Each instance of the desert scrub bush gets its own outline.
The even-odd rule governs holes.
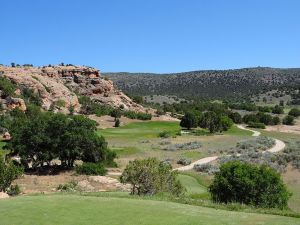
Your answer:
[[[0,157],[0,192],[6,192],[9,187],[10,187],[12,182],[19,177],[20,177],[23,172],[23,168],[16,166],[11,161],[9,162],[5,162],[3,157]]]
[[[177,171],[172,171],[172,167],[167,163],[162,162],[154,158],[130,161],[121,175],[120,180],[123,183],[129,183],[132,185],[131,194],[142,195],[151,195],[163,193],[168,193],[175,196],[180,196],[184,191],[184,189],[177,177],[178,174]]]
[[[207,163],[203,164],[195,164],[193,169],[198,172],[206,173],[210,175],[219,172],[219,167],[218,165],[214,165]]]
[[[12,185],[8,188],[6,192],[7,192],[8,195],[13,196],[19,195],[21,192],[19,185],[15,184],[17,185]]]
[[[167,145],[171,144],[171,141],[167,140],[163,140],[157,143],[160,145]]]
[[[78,183],[75,181],[70,181],[70,182],[63,184],[59,184],[57,188],[58,191],[69,192],[74,192],[78,190]]]
[[[3,98],[7,97],[8,96],[14,96],[14,93],[17,87],[9,80],[3,77],[1,77],[0,80],[0,90],[2,91],[1,94]]]
[[[292,116],[297,118],[298,117],[300,116],[300,109],[296,108],[292,108],[289,112],[288,115]]]
[[[174,144],[163,147],[162,150],[170,151],[183,150],[191,150],[198,149],[202,147],[202,143],[197,141],[192,141],[194,142],[180,143]]]
[[[167,138],[171,137],[171,133],[167,131],[163,131],[159,133],[158,136],[158,137],[163,138]]]
[[[190,165],[191,164],[191,160],[186,158],[182,158],[178,160],[177,163],[177,164],[184,165],[182,166]]]
[[[295,124],[294,119],[294,117],[290,115],[288,115],[284,117],[282,121],[283,124],[288,125],[294,125]]]
[[[97,163],[84,163],[81,165],[77,165],[75,169],[77,174],[94,175],[100,175],[102,176],[106,174],[107,172],[103,164]]]
[[[248,125],[248,127],[252,128],[265,129],[265,124],[264,123],[256,122],[250,122],[246,125]]]
[[[252,139],[240,141],[236,144],[236,148],[235,149],[231,149],[230,153],[247,153],[253,151],[257,152],[266,150],[270,148],[275,145],[275,140],[269,137],[264,136],[260,136],[253,139]]]
[[[152,115],[147,113],[136,112],[132,111],[126,111],[122,112],[122,115],[126,117],[131,119],[146,120],[150,120],[152,119]]]
[[[239,203],[256,206],[256,207],[275,208],[283,209],[287,208],[288,200],[291,196],[281,178],[279,173],[272,169],[264,165],[259,166],[242,162],[234,161],[223,164],[220,168],[220,170],[215,176],[212,183],[209,188],[213,201],[220,203]]]

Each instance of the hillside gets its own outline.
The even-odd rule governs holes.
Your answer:
[[[67,112],[70,107],[73,107],[75,112],[79,112],[81,106],[78,100],[78,95],[87,96],[97,103],[117,108],[121,107],[125,110],[140,112],[144,112],[145,110],[142,106],[135,103],[121,91],[114,87],[113,82],[102,77],[99,70],[89,67],[68,65],[70,66],[52,66],[36,67],[28,66],[8,67],[0,65],[0,78],[6,78],[19,88],[12,93],[5,93],[4,87],[0,88],[0,104],[3,109],[19,107],[22,110],[27,109],[22,96],[26,92],[31,91],[40,98],[42,109],[47,110],[56,107],[56,110]]]
[[[300,83],[300,68],[290,69],[283,69],[260,67],[256,68],[249,68],[230,70],[216,70],[196,71],[179,73],[165,74],[141,73],[103,73],[103,76],[107,77],[113,81],[119,89],[129,94],[142,95],[175,95],[179,97],[192,98],[198,97],[205,98],[216,98],[220,99],[233,98],[243,98],[270,90],[281,88],[279,90],[292,90],[299,89]]]

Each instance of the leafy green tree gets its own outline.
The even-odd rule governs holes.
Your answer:
[[[275,105],[275,106],[272,111],[272,113],[277,114],[283,114],[284,112],[284,108],[278,105]]]
[[[220,131],[227,131],[233,124],[233,122],[229,117],[225,116],[221,116],[220,119],[221,127]]]
[[[209,130],[211,134],[219,131],[222,131],[222,126],[221,117],[214,112],[210,111],[209,112],[205,112],[202,117],[199,124],[201,128],[205,128]]]
[[[185,128],[189,129],[197,127],[198,121],[196,116],[195,113],[191,112],[186,112],[182,119],[181,118],[180,126]]]
[[[279,117],[278,116],[274,116],[272,119],[272,121],[273,125],[277,125],[280,124],[281,121]]]
[[[242,116],[237,112],[233,112],[228,115],[231,120],[235,123],[238,124],[242,123]]]
[[[243,163],[238,161],[234,161],[223,164],[220,168],[220,172],[216,174],[212,183],[209,188],[213,201],[223,203],[236,203],[234,202],[262,207],[271,208],[278,208],[282,209],[286,208],[290,195],[279,174],[274,170],[264,165],[263,166],[259,166],[247,163]]]
[[[0,157],[0,192],[4,192],[10,187],[12,182],[16,179],[23,173],[23,169],[20,167],[15,166],[12,162],[10,162],[6,163],[2,157]]]
[[[120,110],[116,109],[115,109],[111,111],[110,116],[115,118],[115,122],[118,118],[120,118],[122,114]]]
[[[294,125],[295,124],[294,119],[294,117],[290,115],[288,115],[284,117],[282,121],[283,124],[288,125]]]
[[[177,178],[177,172],[172,170],[172,168],[169,164],[159,161],[155,158],[149,158],[147,159],[138,160],[130,161],[129,163],[123,172],[120,178],[122,183],[131,183],[132,187],[131,193],[139,195],[152,195],[165,192],[177,196],[181,195],[185,189],[183,187]]]
[[[288,115],[292,116],[297,118],[298,117],[300,116],[300,109],[296,108],[292,108],[289,112]]]

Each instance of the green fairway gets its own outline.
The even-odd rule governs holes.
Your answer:
[[[132,140],[150,138],[156,138],[160,132],[165,131],[169,132],[175,135],[178,130],[179,132],[180,128],[180,127],[178,122],[168,122],[154,121],[151,121],[147,122],[134,122],[118,128],[113,128],[98,130],[98,133],[104,136],[112,139],[115,138],[119,138],[128,140]]]
[[[300,224],[300,219],[280,216],[251,213],[228,211],[169,202],[138,199],[108,197],[94,197],[74,195],[41,195],[37,196],[24,196],[0,200],[1,225],[28,225],[37,224],[41,225],[48,224],[64,225],[87,224],[116,225],[208,225],[227,225],[251,225],[258,224],[262,225],[266,224],[277,225],[295,225]]]
[[[207,192],[207,188],[199,184],[197,180],[193,177],[188,175],[180,174],[178,175],[179,179],[182,184],[186,189],[188,194],[201,194]]]

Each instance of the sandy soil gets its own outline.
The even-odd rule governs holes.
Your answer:
[[[48,193],[57,191],[57,187],[61,184],[65,184],[69,182],[73,181],[77,182],[80,189],[84,191],[108,191],[129,190],[128,186],[120,183],[117,179],[107,176],[94,176],[80,175],[76,175],[72,172],[63,172],[58,175],[48,175],[42,176],[44,175],[24,175],[20,178],[14,181],[14,184],[20,185],[23,194],[36,193]]]
[[[298,120],[297,120],[295,125],[293,126],[283,125],[267,126],[266,129],[268,131],[272,131],[288,133],[300,134],[300,121]]]

